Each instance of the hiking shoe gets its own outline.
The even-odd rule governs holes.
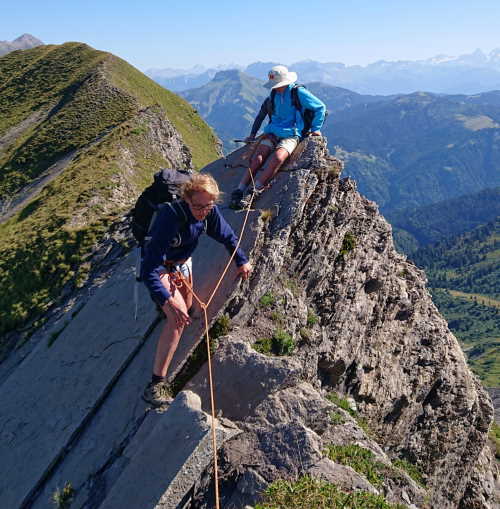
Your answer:
[[[154,384],[150,382],[145,389],[142,398],[147,402],[155,406],[160,406],[165,405],[171,403],[173,399],[171,391],[169,387],[166,383],[161,382]]]
[[[246,208],[255,204],[266,189],[266,187],[263,188],[258,190],[256,188],[249,192],[241,201],[241,208]]]
[[[244,207],[242,207],[242,201],[244,194],[240,189],[235,189],[231,194],[231,199],[229,205],[230,208],[235,210],[239,210]]]

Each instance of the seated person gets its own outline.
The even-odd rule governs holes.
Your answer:
[[[297,77],[296,72],[289,72],[285,66],[279,65],[272,68],[268,75],[269,79],[264,86],[271,89],[271,94],[265,99],[255,120],[250,135],[245,141],[252,142],[267,114],[270,120],[264,131],[264,139],[260,141],[251,159],[249,169],[254,177],[267,159],[267,164],[255,184],[255,190],[258,195],[277,172],[283,163],[298,145],[300,139],[309,135],[320,136],[320,129],[325,119],[326,105],[304,87],[296,85]],[[237,188],[232,192],[231,197],[230,208],[240,209],[245,206],[244,198],[246,189],[251,181],[250,175],[246,172]]]

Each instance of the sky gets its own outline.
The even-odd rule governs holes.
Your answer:
[[[350,65],[364,65],[380,60],[419,60],[442,54],[454,56],[473,52],[477,47],[487,53],[500,46],[500,0],[422,0],[418,1],[398,0],[283,0],[245,2],[236,0],[142,0],[71,0],[24,0],[20,2],[4,2],[0,9],[0,40],[12,40],[24,33],[30,33],[47,44],[58,44],[69,41],[84,42],[97,49],[112,52],[144,71],[151,68],[189,68],[198,64],[206,67],[229,64],[247,65],[257,61],[279,61],[289,64],[308,59],[324,62],[340,62]]]

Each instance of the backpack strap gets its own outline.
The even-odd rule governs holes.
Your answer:
[[[291,90],[291,97],[293,106],[300,112],[302,113],[302,106],[300,102],[298,91],[299,88],[307,88],[303,85],[299,84],[295,84]]]
[[[270,95],[267,99],[267,112],[270,122],[274,111],[274,101],[276,93],[276,89],[272,89]]]
[[[181,227],[185,227],[188,222],[188,218],[186,213],[179,201],[176,201],[172,202],[168,202],[167,204],[171,209],[174,213],[177,218],[180,219],[181,225]]]

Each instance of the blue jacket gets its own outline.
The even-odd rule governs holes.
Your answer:
[[[302,115],[293,105],[291,91],[295,84],[291,84],[281,93],[276,93],[274,99],[274,111],[270,122],[264,129],[264,133],[271,133],[281,138],[286,138],[296,136],[300,137],[304,126]],[[313,111],[314,115],[311,127],[311,131],[320,131],[325,118],[326,107],[325,104],[304,87],[298,87],[297,91],[299,100],[303,111],[309,109]],[[255,120],[250,135],[255,136],[266,115],[268,114],[267,103],[270,99],[270,95],[262,105],[260,111]]]
[[[146,246],[142,266],[141,277],[151,294],[152,298],[162,306],[171,295],[165,288],[160,279],[160,271],[164,268],[163,261],[185,261],[191,256],[198,244],[198,240],[206,228],[207,234],[225,246],[231,255],[236,246],[238,239],[231,227],[222,216],[217,206],[213,208],[204,221],[199,221],[194,218],[187,203],[183,201],[173,203],[176,213],[168,204],[162,208],[158,214],[151,229],[151,239]],[[241,266],[249,261],[242,250],[238,249],[235,256],[236,265]],[[178,211],[179,206],[182,210]]]

